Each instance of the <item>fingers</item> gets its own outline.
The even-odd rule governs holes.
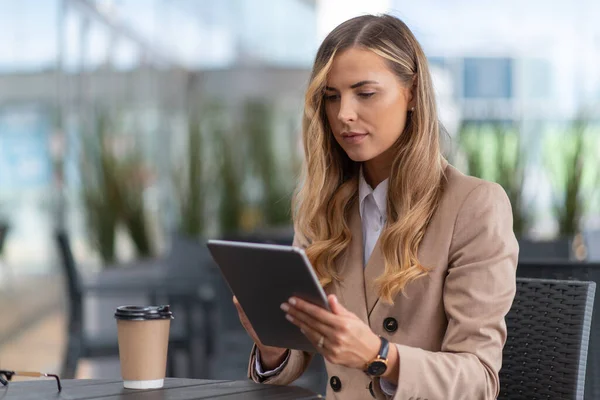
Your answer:
[[[348,312],[339,302],[336,296],[334,295],[329,295],[328,297],[328,301],[331,309],[334,314],[340,315],[344,315],[348,313]]]
[[[303,325],[300,329],[301,331],[318,351],[323,354],[327,352],[325,341],[326,343],[326,335],[324,335],[318,331],[307,325]],[[318,346],[322,336],[323,338],[322,346]]]
[[[328,336],[333,336],[335,333],[335,329],[328,325],[299,310],[289,306],[286,302],[281,307],[286,313],[286,318],[292,323],[297,326],[302,330],[306,331],[313,330],[321,334]]]
[[[334,314],[320,307],[303,300],[299,299],[295,297],[290,298],[288,303],[283,303],[288,305],[291,310],[295,311],[299,311],[310,316],[315,320],[329,326],[333,328],[337,328],[339,324],[339,318]]]

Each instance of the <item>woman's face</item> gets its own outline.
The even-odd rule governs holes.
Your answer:
[[[327,76],[325,95],[325,105],[327,118],[336,140],[353,161],[363,162],[379,159],[391,162],[392,157],[385,153],[398,139],[405,127],[411,94],[411,87],[405,87],[388,66],[383,58],[371,51],[357,48],[350,48],[335,56],[332,67]]]

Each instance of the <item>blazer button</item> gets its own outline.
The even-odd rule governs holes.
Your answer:
[[[386,331],[390,333],[391,333],[395,332],[398,328],[398,323],[396,319],[391,317],[389,317],[384,320],[383,326]]]
[[[375,391],[374,393],[373,387],[373,383],[372,380],[369,384],[368,388],[373,398],[376,398]]]
[[[341,380],[336,376],[332,376],[330,380],[330,385],[334,392],[338,392],[340,391],[342,386],[341,384]]]

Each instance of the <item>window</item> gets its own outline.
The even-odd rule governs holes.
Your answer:
[[[512,84],[513,82],[513,60],[509,58],[464,58],[463,81],[463,94],[465,98],[504,99],[512,98],[513,94]]]

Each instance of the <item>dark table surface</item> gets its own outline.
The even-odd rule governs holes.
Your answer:
[[[58,393],[54,380],[36,380],[20,382],[11,382],[7,388],[0,387],[0,400],[21,400],[72,399],[82,400],[86,399],[103,400],[186,400],[218,398],[220,400],[244,399],[248,400],[269,399],[299,399],[306,400],[323,398],[303,388],[288,386],[278,386],[257,384],[248,380],[242,381],[222,381],[167,378],[163,389],[135,390],[124,389],[122,381],[118,380],[62,380],[63,387],[62,392]]]

